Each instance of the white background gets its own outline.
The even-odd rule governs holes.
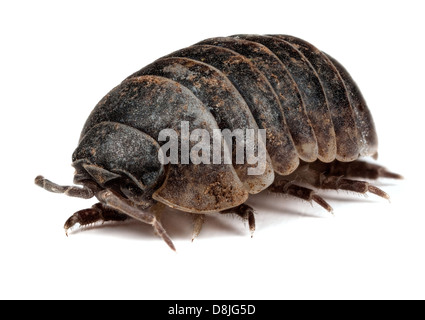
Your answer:
[[[366,299],[425,298],[425,227],[423,196],[424,174],[424,9],[423,1],[240,1],[216,1],[211,2],[159,1],[72,1],[2,1],[0,6],[1,140],[0,298],[87,299]],[[181,213],[166,212],[163,222],[178,250],[173,253],[145,224],[127,223],[83,230],[76,228],[66,238],[62,225],[74,211],[91,206],[95,201],[76,199],[49,193],[33,185],[34,176],[41,174],[60,184],[72,184],[71,154],[76,146],[83,123],[96,103],[125,77],[161,56],[209,37],[230,35],[237,33],[278,33],[294,35],[307,40],[342,62],[359,85],[374,116],[380,140],[380,163],[405,176],[403,181],[382,180],[376,184],[391,194],[391,203],[372,195],[366,197],[340,192],[323,193],[334,208],[335,216],[331,216],[318,206],[272,195],[261,195],[249,201],[257,210],[257,231],[251,240],[246,225],[237,219],[220,216],[210,217],[198,239],[191,243],[191,218]]]

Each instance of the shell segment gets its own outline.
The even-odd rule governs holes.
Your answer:
[[[377,157],[378,140],[373,119],[369,109],[368,108],[365,100],[360,90],[346,69],[335,59],[327,54],[326,55],[338,71],[345,85],[345,86],[349,100],[354,112],[354,117],[356,125],[359,130],[360,140],[360,151],[359,149],[360,156],[370,156]]]

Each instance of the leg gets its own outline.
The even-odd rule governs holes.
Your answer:
[[[150,212],[141,210],[128,200],[122,197],[110,190],[106,189],[101,191],[96,194],[96,196],[101,203],[107,207],[113,209],[142,222],[152,225],[155,231],[167,244],[171,249],[175,251],[175,248],[171,240],[164,229],[161,224],[156,218],[154,214]]]
[[[357,160],[352,162],[345,162],[335,161],[327,164],[317,161],[313,163],[309,164],[309,167],[315,170],[326,174],[327,175],[337,176],[352,177],[362,178],[374,180],[381,178],[401,179],[404,178],[400,175],[389,171],[385,168],[379,165],[367,162]]]
[[[286,194],[302,199],[311,203],[313,201],[321,206],[329,212],[333,212],[332,207],[322,198],[318,195],[312,190],[301,186],[295,185],[292,181],[284,180],[278,180],[271,185],[268,190],[275,193],[281,193]]]
[[[85,186],[81,187],[73,186],[61,186],[46,179],[42,176],[37,176],[35,179],[35,184],[39,186],[48,191],[56,193],[63,193],[69,196],[73,197],[77,197],[87,199],[91,198],[95,195],[92,189]]]
[[[192,243],[194,240],[199,234],[202,228],[202,226],[205,220],[205,214],[194,214],[192,215],[193,221]]]
[[[254,209],[246,204],[242,204],[236,207],[219,212],[222,214],[235,214],[243,219],[243,220],[248,221],[249,228],[251,233],[251,237],[253,237],[253,234],[255,230],[255,224]]]
[[[67,234],[68,229],[78,223],[82,226],[90,224],[95,222],[102,221],[122,221],[127,220],[128,216],[106,207],[102,203],[97,203],[90,208],[81,210],[75,213],[66,221],[64,226],[66,234]]]
[[[368,192],[375,194],[385,199],[389,200],[389,195],[379,188],[368,183],[368,182],[349,179],[333,176],[329,176],[327,177],[323,177],[317,187],[323,189],[346,190],[364,194]]]
[[[334,175],[337,173],[344,173],[350,176],[360,175],[366,178],[380,177],[384,175],[388,177],[390,176],[401,178],[401,176],[385,171],[382,167],[364,162],[356,161],[350,163],[334,162],[328,164],[316,161],[316,162],[310,164],[306,164],[302,166],[289,176],[285,178],[306,183],[320,189],[346,190],[364,194],[369,192],[389,200],[389,196],[383,191],[377,187],[370,184],[368,182],[348,179],[340,175]]]

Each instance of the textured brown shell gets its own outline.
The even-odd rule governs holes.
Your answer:
[[[129,78],[108,93],[98,104],[89,117],[83,130],[82,139],[100,124],[110,122],[124,124],[141,131],[150,136],[157,138],[161,130],[168,128],[181,132],[180,121],[188,121],[193,128],[205,129],[213,136],[212,129],[218,129],[217,123],[212,115],[198,99],[186,88],[174,81],[161,77],[149,75]],[[165,181],[153,196],[156,200],[178,209],[189,212],[212,212],[234,207],[246,201],[249,193],[243,186],[231,164],[226,165],[202,164],[197,165],[189,164],[168,165]],[[191,141],[191,147],[195,143]]]
[[[201,62],[186,58],[173,57],[160,59],[142,69],[129,77],[131,78],[146,75],[154,75],[168,78],[181,84],[189,89],[204,105],[214,116],[218,124],[219,128],[227,128],[232,131],[241,128],[258,129],[257,124],[250,111],[245,101],[225,75],[215,68],[207,64]],[[265,189],[274,179],[274,173],[270,158],[266,156],[266,167],[264,173],[260,175],[248,175],[247,171],[250,166],[246,161],[244,164],[234,164],[235,171],[249,193],[255,194]],[[258,152],[258,147],[255,142],[254,152]],[[235,152],[236,147],[234,144],[232,152]],[[262,143],[261,139],[258,143]]]
[[[118,122],[137,129],[155,139],[161,129],[172,128],[179,131],[178,123],[189,120],[191,128],[219,129],[235,129],[262,128],[267,130],[267,168],[262,176],[250,176],[246,174],[247,165],[169,165],[166,171],[166,180],[154,195],[155,199],[168,205],[188,212],[203,213],[224,210],[244,203],[250,193],[256,193],[267,188],[274,181],[274,173],[283,176],[289,175],[298,168],[300,161],[309,162],[319,161],[327,163],[337,160],[344,162],[354,161],[360,156],[374,156],[377,151],[377,139],[372,118],[359,89],[344,67],[331,57],[304,40],[286,35],[237,35],[233,36],[208,39],[165,56],[130,76],[101,100],[86,122],[82,136],[99,123],[106,121]]]

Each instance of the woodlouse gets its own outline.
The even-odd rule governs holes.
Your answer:
[[[340,189],[363,193],[370,192],[388,199],[387,193],[365,181],[351,180],[352,176],[374,180],[380,177],[400,178],[399,174],[391,173],[381,166],[357,160],[361,157],[377,156],[377,138],[373,120],[360,90],[343,66],[334,59],[304,40],[286,35],[237,35],[208,39],[163,57],[130,76],[106,95],[93,110],[83,128],[78,146],[73,155],[73,165],[76,170],[74,182],[83,186],[60,186],[40,176],[35,179],[36,184],[49,191],[84,198],[97,197],[100,202],[91,208],[76,212],[65,223],[66,230],[75,224],[85,225],[98,221],[120,221],[131,217],[151,225],[173,250],[173,244],[154,212],[162,204],[194,214],[194,237],[199,234],[205,214],[215,212],[236,214],[248,221],[251,232],[255,229],[254,210],[245,203],[249,195],[266,190],[283,193],[309,201],[314,201],[331,212],[330,205],[305,184],[318,189]],[[219,164],[161,164],[158,159],[158,153],[163,143],[157,140],[161,129],[171,128],[180,133],[182,121],[187,121],[193,129],[203,129],[212,134],[214,129],[266,129],[265,171],[255,176],[247,174],[250,163]],[[232,157],[237,152],[232,144]],[[254,150],[260,150],[260,140]]]

